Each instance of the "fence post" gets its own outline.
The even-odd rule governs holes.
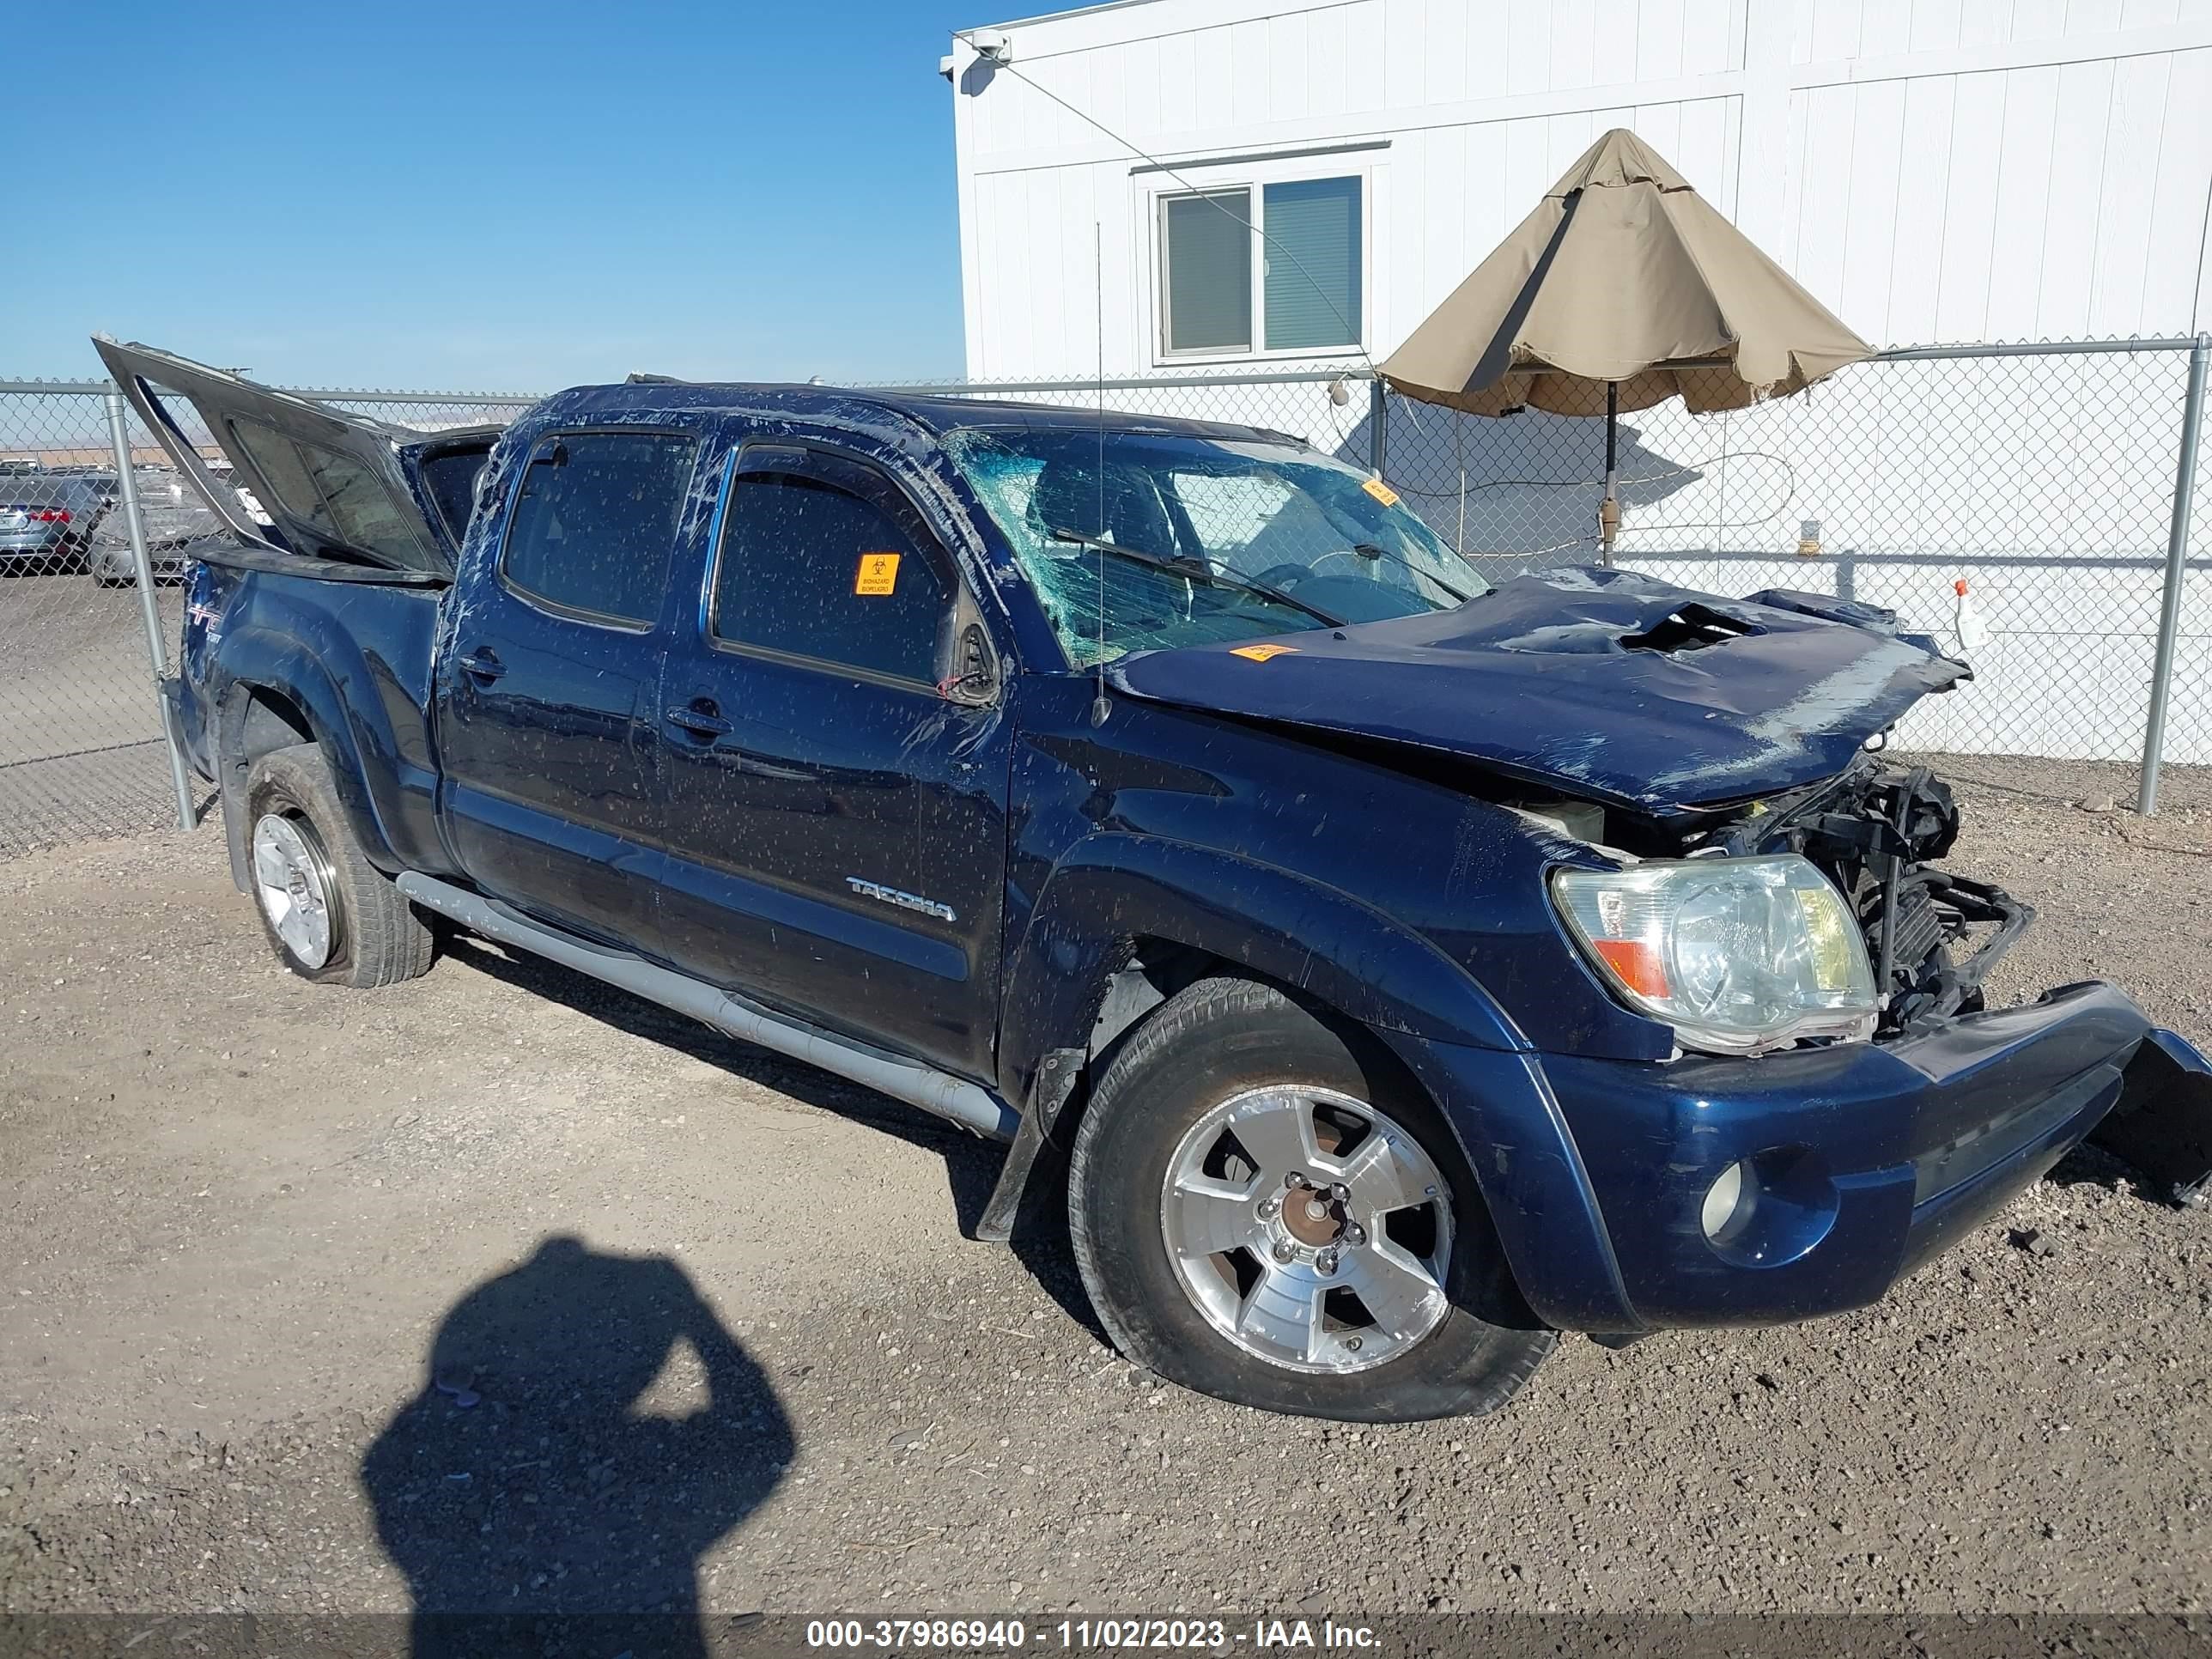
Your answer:
[[[2212,351],[2212,336],[2198,334],[2191,349],[2171,520],[2165,580],[2136,807],[2139,816],[2155,814],[2160,769],[2185,573],[2197,452],[2201,436],[2209,351]]]
[[[131,550],[138,597],[153,678],[155,693],[176,794],[179,829],[189,830],[195,826],[195,816],[188,774],[164,688],[167,665],[151,564],[135,479],[125,400],[119,392],[111,388],[103,395],[118,474],[118,489]]]
[[[1378,375],[1370,381],[1370,464],[1375,477],[1382,478],[1387,458],[1388,390],[1386,384]]]

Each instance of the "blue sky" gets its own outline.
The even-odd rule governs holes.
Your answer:
[[[438,6],[280,3],[191,7],[148,0],[76,0],[13,31],[18,59],[76,69],[47,81],[38,118],[11,130],[15,221],[0,289],[0,376],[81,377],[99,372],[86,337],[99,330],[292,385],[543,391],[643,369],[690,377],[862,379],[957,374],[962,356],[951,88],[934,71],[951,30],[994,20],[988,0],[831,0],[800,4],[448,0]]]

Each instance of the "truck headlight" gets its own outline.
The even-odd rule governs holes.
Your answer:
[[[1878,1005],[1864,939],[1842,896],[1811,863],[1795,854],[1763,857],[1646,861],[1619,871],[1560,870],[1553,876],[1553,899],[1582,952],[1628,1005],[1671,1024],[1684,1048],[1727,1054],[1755,1054],[1807,1037],[1863,1038],[1874,1030]]]

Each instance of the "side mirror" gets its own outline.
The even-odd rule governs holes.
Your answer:
[[[955,670],[943,688],[947,699],[964,703],[979,704],[989,702],[996,694],[997,680],[986,635],[981,623],[969,621],[961,629],[957,641]]]

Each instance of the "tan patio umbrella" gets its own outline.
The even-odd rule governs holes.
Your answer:
[[[1620,517],[1615,485],[1615,422],[1620,410],[1638,410],[1679,394],[1693,413],[1730,409],[1795,392],[1874,351],[1697,193],[1667,161],[1629,131],[1604,133],[1514,230],[1379,368],[1387,383],[1407,396],[1472,413],[1498,416],[1527,406],[1561,415],[1607,416],[1606,489],[1600,530],[1608,557]]]

